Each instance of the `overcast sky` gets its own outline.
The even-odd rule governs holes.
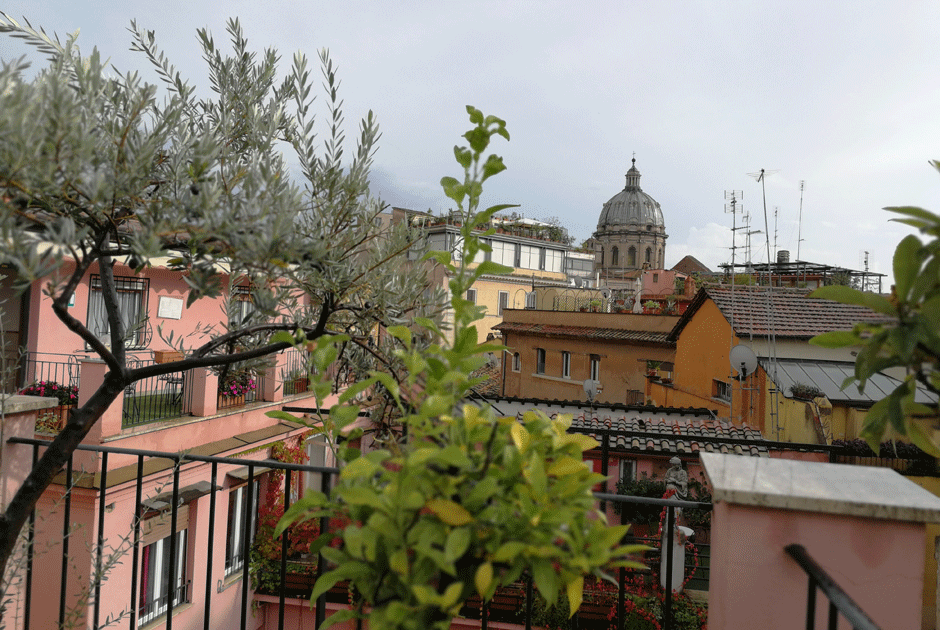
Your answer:
[[[725,213],[725,191],[740,190],[754,230],[765,230],[761,186],[747,174],[767,169],[766,194],[771,234],[778,209],[776,245],[796,258],[801,181],[805,181],[800,259],[861,269],[862,251],[869,250],[871,270],[890,273],[893,248],[909,230],[880,209],[890,205],[919,205],[937,211],[940,176],[927,162],[940,157],[940,68],[935,56],[940,34],[940,3],[934,1],[742,2],[511,2],[354,2],[97,2],[69,0],[0,0],[0,10],[62,35],[80,29],[79,43],[85,55],[95,46],[118,67],[148,70],[143,58],[128,51],[130,19],[153,31],[173,62],[194,82],[206,85],[206,74],[196,39],[196,28],[207,26],[221,44],[227,17],[239,17],[254,48],[277,47],[287,62],[298,49],[315,61],[319,49],[327,47],[339,68],[349,136],[369,109],[376,113],[383,133],[372,176],[373,190],[392,205],[439,212],[450,207],[437,182],[445,175],[460,175],[451,150],[467,127],[466,104],[506,119],[512,142],[495,145],[509,169],[485,189],[486,203],[517,203],[526,217],[557,217],[580,240],[592,234],[604,202],[621,190],[634,152],[643,190],[661,203],[667,231],[666,267],[690,253],[712,268],[731,259],[731,215]],[[41,56],[6,36],[0,40],[0,58],[28,54],[41,64]],[[754,261],[767,260],[762,234],[752,237]]]

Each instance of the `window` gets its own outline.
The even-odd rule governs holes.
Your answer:
[[[498,296],[498,316],[502,316],[503,312],[508,306],[508,300],[509,296],[508,292],[504,291],[499,291]]]
[[[647,263],[651,263],[652,259],[651,260],[652,253],[651,249],[647,247],[645,255],[645,262]]]
[[[226,545],[225,568],[225,576],[235,574],[244,566],[245,552],[252,544],[257,524],[257,507],[259,500],[260,485],[259,480],[255,479],[253,484],[244,484],[230,491],[229,498]],[[245,529],[246,517],[250,519],[247,544],[245,544]],[[247,495],[250,488],[251,496]]]
[[[603,266],[604,266],[604,250],[603,246],[600,250],[600,265]]]
[[[477,304],[477,290],[472,288],[467,290],[466,295],[466,299],[473,304]]]
[[[731,401],[731,388],[730,383],[722,381],[716,379],[713,381],[714,385],[713,397],[727,401]]]
[[[310,438],[307,442],[308,465],[313,466],[326,466],[326,456],[327,448],[326,437],[322,434]],[[310,489],[316,491],[321,491],[322,487],[322,479],[323,473],[311,472],[304,472],[304,485],[306,489]]]
[[[541,248],[527,245],[520,245],[519,250],[519,258],[517,267],[525,269],[538,270],[540,267]]]
[[[515,254],[516,248],[514,243],[503,242],[494,240],[492,243],[491,260],[496,263],[511,267],[515,266]]]
[[[637,251],[635,247],[631,246],[628,251],[628,267],[636,267]]]
[[[174,607],[188,600],[188,583],[186,574],[187,542],[187,531],[185,527],[173,534],[169,534],[170,514],[166,513],[159,517],[144,521],[143,526],[150,535],[142,534],[143,545],[140,563],[140,592],[138,606],[138,626],[144,625],[165,613],[171,600]],[[159,535],[155,532],[167,533],[166,537],[158,538],[146,545],[148,539]],[[172,584],[170,580],[171,566],[174,574]],[[182,513],[181,509],[178,514],[178,521]],[[175,541],[175,550],[171,548]],[[186,522],[188,526],[188,512]]]
[[[654,273],[653,276],[653,283],[658,283],[659,279],[659,275],[658,273]]]
[[[534,310],[536,307],[536,294],[533,290],[533,292],[526,292],[526,303],[525,308],[527,309]]]
[[[150,342],[147,333],[147,298],[149,287],[149,280],[143,278],[116,276],[114,277],[119,312],[125,331],[126,348],[143,348]],[[110,344],[110,327],[102,293],[101,279],[99,275],[92,275],[90,280],[87,325],[91,332],[105,344]]]
[[[519,352],[513,354],[513,371],[518,372],[521,370],[521,358]]]
[[[620,459],[620,468],[619,477],[621,482],[626,483],[632,482],[636,477],[636,460],[628,459]]]
[[[595,381],[599,381],[599,374],[600,356],[591,354],[590,359],[590,378]]]
[[[545,262],[543,269],[550,272],[562,272],[564,267],[564,252],[560,250],[546,249],[544,251]]]
[[[536,373],[541,374],[545,374],[545,350],[541,348],[537,348],[537,360]]]
[[[614,246],[611,253],[611,265],[616,267],[619,263],[619,252],[618,247]]]
[[[562,378],[570,378],[570,353],[566,351],[562,351]]]
[[[255,310],[250,288],[247,286],[235,286],[231,297],[230,314],[231,327],[239,327],[247,323],[251,315]]]

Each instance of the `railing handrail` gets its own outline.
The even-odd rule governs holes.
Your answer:
[[[802,545],[796,544],[790,544],[783,549],[796,561],[808,576],[810,581],[810,591],[817,587],[822,590],[830,602],[831,607],[835,607],[852,625],[855,630],[880,630],[880,628],[842,588],[838,586],[829,574],[813,559]],[[807,629],[811,630],[814,626],[815,610],[807,610]],[[832,616],[830,609],[830,627],[834,627]],[[815,597],[810,597],[810,603],[814,604]]]
[[[196,455],[183,452],[177,453],[101,445],[93,445],[79,444],[75,450],[113,453],[117,454],[159,458],[172,460],[181,464],[187,462],[198,462],[224,464],[230,464],[240,466],[262,466],[266,468],[272,468],[304,472],[339,474],[341,469],[333,467],[315,466],[303,464],[295,464],[270,460],[246,459],[229,457]],[[52,444],[51,440],[33,438],[11,437],[6,442],[13,444],[48,446]]]

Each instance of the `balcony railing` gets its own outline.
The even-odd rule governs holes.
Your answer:
[[[260,501],[255,480],[269,470],[319,473],[321,490],[328,495],[336,468],[234,458],[80,444],[65,468],[62,520],[62,561],[58,584],[47,574],[41,575],[43,591],[59,588],[58,617],[60,627],[66,621],[68,597],[78,586],[70,583],[69,543],[73,533],[72,492],[77,487],[73,458],[90,451],[100,456],[100,467],[90,488],[97,489],[95,515],[97,536],[91,556],[93,563],[90,619],[92,628],[103,627],[112,611],[102,610],[101,601],[114,602],[116,589],[126,589],[129,605],[120,606],[129,618],[129,629],[165,616],[167,630],[172,630],[175,608],[202,596],[202,628],[213,628],[213,614],[219,614],[214,598],[228,587],[213,570],[213,559],[220,551],[214,547],[215,533],[222,528],[216,497],[224,489],[217,483],[228,475],[247,481],[241,502],[240,535],[228,539],[239,541],[241,558],[249,558],[254,524],[253,509]],[[104,559],[114,542],[105,540],[105,518],[122,496],[135,495],[133,526],[129,536],[130,582],[118,585],[107,579]],[[712,504],[595,493],[602,505],[606,502],[656,505],[665,508],[664,539],[673,540],[677,508],[710,510]],[[30,610],[37,577],[34,573],[36,510],[29,519],[26,537],[25,609],[24,630],[31,629]],[[207,519],[207,539],[188,542],[187,536],[178,536],[180,523],[189,523],[188,504],[197,497],[208,501],[207,515],[200,505],[197,520]],[[287,605],[288,536],[281,537],[280,550],[277,629],[283,629]],[[248,562],[240,562],[241,588],[238,615],[241,630],[253,627]],[[108,455],[134,458],[136,465],[123,466],[116,474],[123,484],[132,482],[134,487],[108,491]],[[144,495],[144,485],[153,485],[154,460],[165,460],[164,473],[173,477],[155,498]],[[624,625],[628,570],[620,568],[615,621],[619,629]],[[661,626],[665,630],[673,629],[673,590],[665,588]],[[31,445],[33,466],[50,442],[31,438],[11,438],[8,443]],[[532,626],[533,591],[530,578],[525,580],[524,627]],[[205,556],[205,562],[192,563],[205,570],[198,576],[187,563],[172,560],[185,557],[188,547]],[[143,547],[142,540],[160,526],[167,532],[159,548]],[[674,547],[670,544],[661,552],[666,555],[665,584],[672,584]],[[315,628],[319,628],[326,614],[326,593],[316,601]],[[283,474],[285,509],[290,506],[292,474]],[[319,577],[325,564],[321,556],[316,564],[314,580]],[[199,466],[207,481],[191,484],[199,476],[193,466]],[[320,532],[328,531],[329,522],[324,517],[319,522]],[[487,629],[486,606],[481,612],[481,627]],[[102,600],[102,584],[107,584],[109,597]],[[157,526],[145,517],[159,514]],[[185,468],[186,484],[181,484],[181,469]],[[128,478],[128,470],[136,468],[136,474]],[[228,514],[230,524],[233,514],[231,505]]]
[[[849,621],[855,630],[881,630],[874,622],[858,605],[853,599],[840,588],[823,568],[817,564],[802,545],[792,544],[785,547],[785,551],[796,561],[808,576],[808,586],[806,620],[806,630],[814,630],[817,615],[816,596],[817,589],[822,591],[829,601],[828,612],[828,628],[834,630],[837,626],[839,613]]]

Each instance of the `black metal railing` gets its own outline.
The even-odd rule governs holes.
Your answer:
[[[855,630],[880,630],[876,624],[842,588],[838,586],[823,568],[811,557],[803,546],[798,544],[792,544],[785,547],[785,551],[796,561],[808,576],[808,586],[806,620],[806,630],[814,630],[817,615],[816,596],[817,589],[821,590],[829,601],[828,612],[828,629],[836,630],[839,612],[850,623]]]
[[[20,388],[39,382],[55,382],[62,385],[78,387],[80,380],[80,365],[76,355],[38,352],[28,352],[22,355],[19,384]]]
[[[292,348],[284,352],[284,366],[278,376],[283,388],[284,395],[293,395],[303,393],[307,391],[309,386],[309,377],[308,373],[309,359],[309,355],[306,351],[295,348]]]
[[[106,554],[105,517],[115,506],[110,493],[128,493],[130,488],[108,489],[108,456],[112,454],[136,457],[136,465],[124,466],[117,475],[123,484],[134,483],[136,499],[130,546],[131,579],[127,586],[130,606],[124,606],[130,620],[128,627],[133,628],[165,616],[167,630],[173,630],[173,610],[203,593],[203,629],[212,629],[213,597],[227,587],[212,570],[213,565],[215,532],[221,527],[217,507],[217,495],[221,492],[219,466],[239,466],[239,478],[247,482],[240,524],[243,529],[238,556],[243,560],[234,575],[241,574],[240,629],[246,630],[252,617],[252,589],[249,581],[250,551],[255,520],[252,516],[260,502],[256,480],[265,472],[272,470],[320,473],[320,489],[328,495],[336,468],[244,459],[79,444],[78,450],[99,453],[100,469],[92,486],[98,488],[96,511],[98,536],[95,543],[93,576],[102,576],[100,580],[93,580],[91,627],[98,628],[109,611],[102,611],[103,560]],[[64,476],[63,524],[61,541],[63,557],[59,584],[59,626],[66,620],[68,595],[77,585],[69,583],[69,539],[73,520],[71,498],[76,479],[70,457]],[[711,509],[711,504],[686,501],[594,493],[601,502],[661,505],[666,513],[663,528],[671,541],[676,523],[676,509]],[[188,541],[177,535],[183,508],[198,498],[209,501],[207,516],[200,506],[198,519],[207,518],[208,539]],[[280,551],[277,628],[283,630],[287,601],[288,536],[281,536]],[[25,596],[27,612],[32,604],[36,515],[34,510],[27,533]],[[169,520],[162,549],[147,549],[142,543],[148,515]],[[205,575],[198,575],[188,566],[169,559],[183,557],[177,544],[189,546],[206,556],[206,563],[192,563],[205,567]],[[615,627],[622,628],[626,619],[627,578],[629,571],[620,568]],[[172,477],[155,497],[144,497],[144,486],[154,483],[153,462],[162,458],[172,465],[163,467],[159,475]],[[673,591],[666,588],[660,626],[665,630],[673,629]],[[27,438],[11,438],[8,443],[32,445],[34,467],[49,441]],[[531,579],[525,579],[525,628],[531,628],[533,594]],[[674,545],[665,545],[665,584],[672,584]],[[323,623],[326,609],[326,594],[322,594],[315,604],[316,629]],[[283,474],[285,509],[290,506],[292,474]],[[163,554],[163,567],[157,576],[146,558],[158,553]],[[188,481],[206,476],[209,482],[181,487],[181,471]],[[163,584],[162,590],[152,591],[144,575]],[[325,563],[320,556],[312,583],[321,575]],[[328,518],[320,518],[319,532],[329,531]],[[43,589],[56,588],[44,574]],[[487,628],[485,605],[480,615],[482,627]],[[30,619],[27,613],[24,629],[30,630]],[[108,582],[110,589],[119,588]],[[225,474],[237,474],[228,469]]]
[[[185,410],[191,406],[185,404],[184,397],[193,397],[192,389],[185,386],[187,379],[187,372],[182,371],[141,379],[130,384],[124,391],[122,418],[122,426],[126,428],[189,415]],[[145,364],[129,361],[129,367],[134,368],[141,367]]]

